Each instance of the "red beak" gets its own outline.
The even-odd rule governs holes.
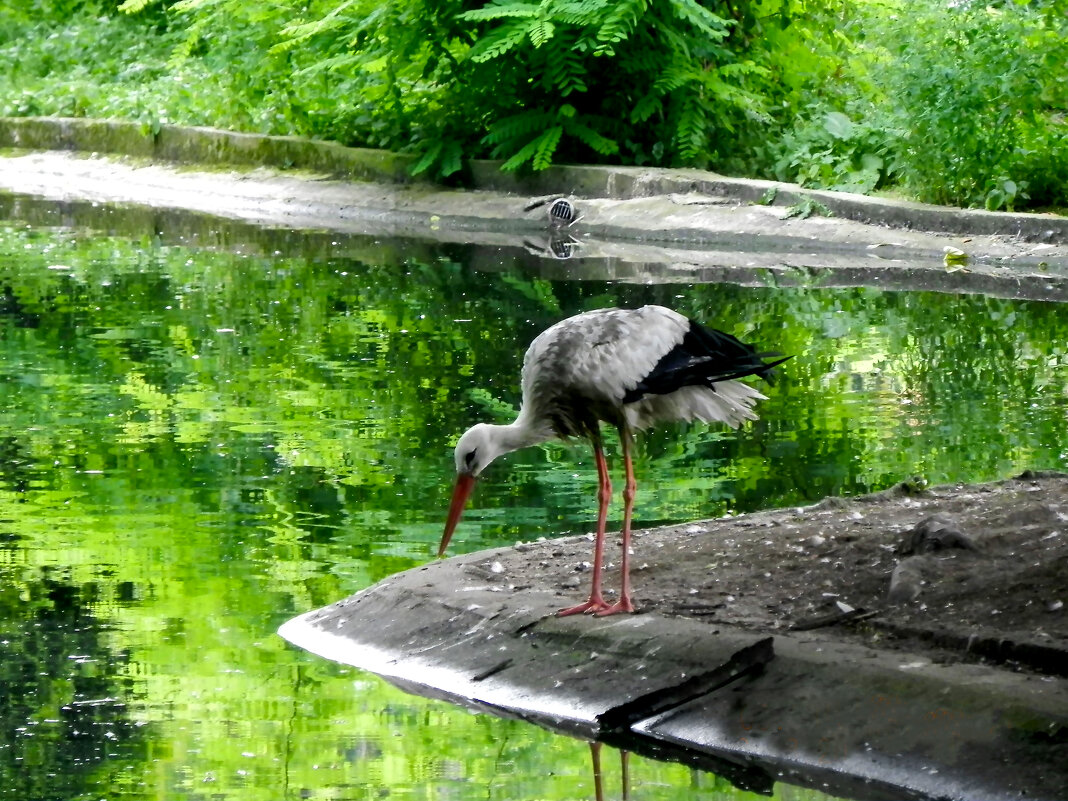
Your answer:
[[[461,517],[468,499],[475,484],[475,476],[468,474],[460,474],[457,480],[451,502],[443,536],[439,547],[438,556],[443,556],[454,531]]]

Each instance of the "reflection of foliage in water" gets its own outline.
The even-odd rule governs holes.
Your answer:
[[[76,458],[79,465],[112,466],[109,442],[166,451],[160,461],[182,460],[214,485],[215,448],[240,449],[245,473],[273,474],[289,469],[296,478],[273,489],[272,503],[318,510],[308,527],[329,538],[355,510],[395,508],[386,517],[412,519],[393,501],[400,489],[424,485],[440,499],[451,438],[476,418],[505,417],[518,405],[517,384],[523,349],[536,332],[567,314],[607,304],[663,303],[766,346],[794,354],[757,425],[736,435],[698,426],[650,433],[644,437],[647,488],[639,500],[642,520],[665,520],[814,500],[826,494],[877,489],[919,471],[936,480],[958,480],[962,461],[992,478],[1037,449],[1047,464],[1063,416],[1038,414],[1038,427],[1009,425],[1015,411],[1047,407],[1056,385],[1051,372],[1062,360],[1063,320],[1056,307],[966,296],[873,291],[757,290],[721,285],[680,288],[552,282],[520,276],[471,272],[450,259],[405,260],[378,245],[375,261],[193,257],[181,248],[153,247],[130,251],[125,261],[113,258],[120,240],[63,241],[24,231],[9,234],[25,265],[5,292],[21,323],[17,370],[47,377],[49,398],[97,406],[93,437]],[[519,484],[534,492],[515,513],[534,527],[546,525],[542,483],[569,517],[588,518],[584,493],[593,475],[584,467],[579,482],[584,491],[564,493],[576,459],[589,464],[584,449],[519,454],[483,488],[482,509],[509,502],[498,487]],[[77,427],[53,420],[31,439],[36,462],[56,458],[62,436],[78,437]],[[559,469],[541,472],[546,458]],[[23,383],[27,397],[41,390]]]
[[[455,716],[362,679],[355,710],[349,672],[295,654],[270,634],[281,620],[427,559],[438,538],[451,478],[451,442],[477,419],[507,419],[516,409],[522,352],[536,333],[565,315],[600,306],[660,302],[771,349],[793,354],[755,424],[737,433],[703,426],[667,427],[642,436],[637,520],[642,524],[810,502],[826,494],[876,490],[920,472],[934,482],[993,479],[1029,467],[1068,467],[1064,382],[1068,321],[1060,306],[965,296],[878,291],[621,285],[540,279],[500,264],[479,272],[455,248],[349,242],[344,255],[260,257],[13,227],[0,230],[0,506],[9,548],[33,570],[60,570],[71,588],[96,587],[82,602],[131,664],[108,663],[105,674],[128,676],[140,718],[166,730],[155,770],[165,788],[209,788],[224,797],[274,798],[280,785],[316,787],[329,779],[371,793],[383,786],[431,786],[430,774],[485,778],[498,768],[472,758],[507,730],[509,752],[541,778],[546,740],[499,722]],[[465,549],[585,529],[592,522],[595,479],[588,448],[557,445],[515,453],[486,476],[460,535]],[[0,577],[39,599],[48,592],[4,561]],[[451,748],[423,730],[448,727]],[[582,751],[552,758],[584,766]],[[72,654],[68,640],[50,646]]]
[[[0,798],[26,800],[83,797],[97,781],[109,783],[128,768],[131,755],[142,751],[145,732],[129,719],[118,676],[125,670],[126,657],[107,648],[100,621],[89,612],[83,595],[93,588],[79,588],[45,570],[15,580],[6,572],[0,587],[0,736]]]

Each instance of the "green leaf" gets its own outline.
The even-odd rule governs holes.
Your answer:
[[[716,15],[695,0],[670,0],[669,4],[677,16],[694,26],[702,33],[716,40],[724,39],[730,33],[730,26],[736,24],[734,20],[724,18]]]
[[[450,140],[445,145],[442,156],[440,174],[443,177],[447,177],[459,171],[462,167],[462,158],[463,152],[461,144],[454,140]]]
[[[557,115],[543,109],[535,109],[510,116],[499,120],[491,125],[484,139],[491,144],[502,144],[510,140],[519,138],[523,139],[536,132],[557,123]]]
[[[539,149],[539,142],[540,136],[527,144],[503,163],[501,167],[501,171],[513,171],[517,169],[526,161],[532,159]]]
[[[824,126],[827,132],[835,138],[843,140],[853,138],[855,127],[851,119],[843,113],[835,111],[826,113],[824,120]]]
[[[623,0],[623,2],[613,3],[608,15],[604,17],[597,32],[596,39],[602,45],[601,52],[610,52],[609,44],[617,44],[627,39],[635,31],[638,21],[646,11],[648,4],[647,0]]]
[[[540,8],[539,4],[513,3],[508,5],[491,4],[480,8],[470,10],[457,15],[459,19],[470,21],[485,21],[519,17],[530,18],[539,16]]]
[[[117,7],[120,12],[131,14],[138,13],[157,0],[126,0]]]
[[[569,135],[574,136],[596,152],[602,155],[611,155],[617,153],[619,148],[617,142],[602,135],[590,127],[577,121],[572,121],[566,124],[566,131]]]
[[[870,153],[864,153],[861,157],[861,165],[864,170],[875,172],[880,172],[883,170],[885,162],[880,156]]]
[[[441,154],[443,148],[443,144],[440,140],[431,144],[426,150],[421,157],[410,169],[411,175],[418,175],[424,172],[432,166],[437,160]]]
[[[539,20],[530,27],[529,33],[530,39],[537,49],[552,39],[555,28],[553,24],[547,20]]]
[[[634,123],[641,123],[646,121],[655,113],[662,109],[662,98],[653,94],[646,94],[635,104],[630,113],[630,120]]]

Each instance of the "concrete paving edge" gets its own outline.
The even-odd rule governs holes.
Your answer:
[[[678,193],[699,193],[753,204],[764,203],[787,206],[808,202],[834,216],[868,224],[950,234],[997,235],[1044,243],[1068,243],[1068,217],[1049,214],[1016,213],[954,208],[870,197],[857,194],[806,189],[793,184],[770,181],[730,178],[700,170],[605,166],[555,166],[535,174],[522,176],[499,171],[499,162],[472,160],[465,167],[466,184],[471,188],[529,195],[563,194],[581,198],[628,199]],[[310,170],[346,179],[404,184],[422,183],[409,174],[412,156],[290,136],[270,136],[227,131],[212,128],[162,125],[157,128],[135,122],[74,118],[0,118],[0,148],[117,154],[183,164],[261,166]]]

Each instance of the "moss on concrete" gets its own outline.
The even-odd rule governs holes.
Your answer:
[[[145,157],[154,157],[153,135],[147,126],[135,122],[73,118],[0,118],[0,146],[36,150],[63,150],[104,153],[119,153],[132,156]]]

